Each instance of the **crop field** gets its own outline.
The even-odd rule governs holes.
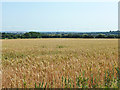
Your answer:
[[[120,75],[120,72],[118,66],[118,40],[116,39],[56,39],[52,38],[54,39],[10,39],[2,40],[2,87],[5,88],[106,88],[108,87],[115,88],[119,87],[119,83],[118,72]]]

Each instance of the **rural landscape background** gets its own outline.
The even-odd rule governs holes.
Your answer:
[[[2,43],[2,58],[1,62],[2,66],[2,88],[120,88],[120,69],[118,61],[119,51],[119,31],[117,27],[117,18],[118,12],[117,13],[118,6],[117,8],[118,3],[114,2],[88,2],[86,3],[82,2],[76,3],[70,2],[72,3],[64,2],[38,2],[40,3],[32,2],[24,2],[20,3],[14,2],[3,2],[3,29],[0,33],[0,40]]]

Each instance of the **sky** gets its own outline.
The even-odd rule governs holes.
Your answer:
[[[60,31],[69,32],[67,31],[78,32],[92,32],[111,31],[109,30],[113,31],[118,30],[118,3],[116,2],[3,2],[2,5],[2,31],[38,31],[43,32]]]

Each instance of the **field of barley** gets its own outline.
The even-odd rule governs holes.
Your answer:
[[[118,40],[116,39],[5,39],[7,40],[2,40],[2,85],[3,88],[106,88],[108,87],[115,88],[119,87],[119,82],[118,73],[120,72],[118,66]]]

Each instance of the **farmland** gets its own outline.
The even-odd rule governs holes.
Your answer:
[[[95,87],[100,88],[108,87],[117,88],[118,86],[118,79],[117,75],[118,69],[118,40],[116,39],[63,39],[57,39],[51,38],[53,39],[10,39],[2,40],[2,70],[3,68],[2,77],[2,87],[5,88],[32,88],[36,87],[57,88],[70,88],[68,87],[75,88],[81,87],[91,88]]]

